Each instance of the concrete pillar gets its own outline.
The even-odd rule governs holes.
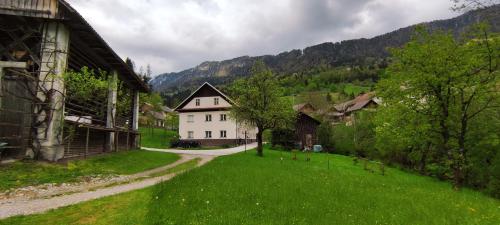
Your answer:
[[[118,75],[116,71],[114,71],[109,75],[108,80],[108,92],[107,105],[107,109],[106,128],[115,128],[116,105],[117,99],[117,87],[118,85],[117,80]],[[106,142],[106,150],[108,151],[112,151],[116,150],[115,147],[115,132],[109,132],[107,133]]]
[[[42,123],[37,128],[37,137],[34,137],[34,146],[39,149],[42,157],[47,160],[56,161],[64,156],[63,137],[64,109],[64,74],[67,68],[69,43],[70,39],[70,32],[66,26],[58,22],[47,22],[42,25],[43,31],[41,50],[41,62],[39,78],[39,82],[37,88],[37,98],[43,102],[35,106],[36,113],[43,109],[41,113],[37,114],[37,121]]]
[[[132,126],[132,130],[134,131],[138,131],[139,117],[139,92],[136,90],[134,90],[133,93],[133,107],[132,112],[133,110]]]
[[[132,130],[136,132],[138,132],[139,128],[139,93],[137,90],[133,90],[132,101],[133,101],[132,112],[133,113],[132,120]],[[133,147],[135,148],[139,148],[140,147],[139,144],[140,140],[139,139],[139,135],[134,135],[133,143]]]

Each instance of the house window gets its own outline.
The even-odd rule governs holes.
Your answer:
[[[200,106],[200,99],[195,99],[195,102],[196,106]]]
[[[193,139],[194,137],[194,131],[188,131],[188,139]]]
[[[227,118],[226,114],[220,114],[220,121],[226,121],[227,119]]]
[[[207,114],[206,117],[206,122],[208,122],[212,121],[212,115],[211,114]]]
[[[221,130],[220,133],[220,137],[222,138],[226,138],[227,137],[227,133],[226,130]]]
[[[219,98],[214,98],[214,105],[219,105]]]
[[[210,131],[205,131],[205,138],[212,138],[212,132]]]
[[[187,122],[192,123],[194,122],[194,115],[188,115],[188,119]]]

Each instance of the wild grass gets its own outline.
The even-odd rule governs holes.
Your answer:
[[[392,168],[385,168],[385,175],[375,172],[364,171],[362,164],[354,165],[351,157],[322,154],[311,154],[311,161],[306,161],[306,155],[299,153],[298,160],[292,160],[289,152],[271,151],[266,148],[264,157],[257,157],[253,151],[218,158],[204,166],[179,175],[173,179],[150,188],[127,193],[56,210],[45,214],[12,218],[0,222],[0,224],[229,224],[396,224],[436,224],[440,225],[453,224],[497,224],[500,219],[500,201],[471,190],[465,189],[458,191],[453,190],[450,184],[426,177],[408,173]]]
[[[177,136],[177,132],[175,131],[169,130],[162,128],[155,128],[141,127],[140,126],[139,131],[141,134],[141,146],[145,147],[156,148],[170,148],[170,144],[172,139],[176,136]]]
[[[87,176],[118,174],[131,174],[155,168],[161,166],[169,164],[179,159],[178,155],[167,153],[136,150],[132,150],[96,156],[81,160],[71,161],[64,164],[59,164],[31,161],[22,161],[0,166],[0,191],[19,187],[37,185],[48,183],[54,183],[75,182],[80,181],[82,177]]]

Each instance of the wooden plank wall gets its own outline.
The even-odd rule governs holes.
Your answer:
[[[14,15],[19,16],[39,17],[42,18],[57,18],[58,16],[59,3],[58,0],[0,0],[0,14]]]

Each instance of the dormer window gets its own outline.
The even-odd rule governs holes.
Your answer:
[[[214,105],[219,105],[219,98],[214,98]]]
[[[195,99],[195,104],[196,106],[200,106],[200,99]]]

